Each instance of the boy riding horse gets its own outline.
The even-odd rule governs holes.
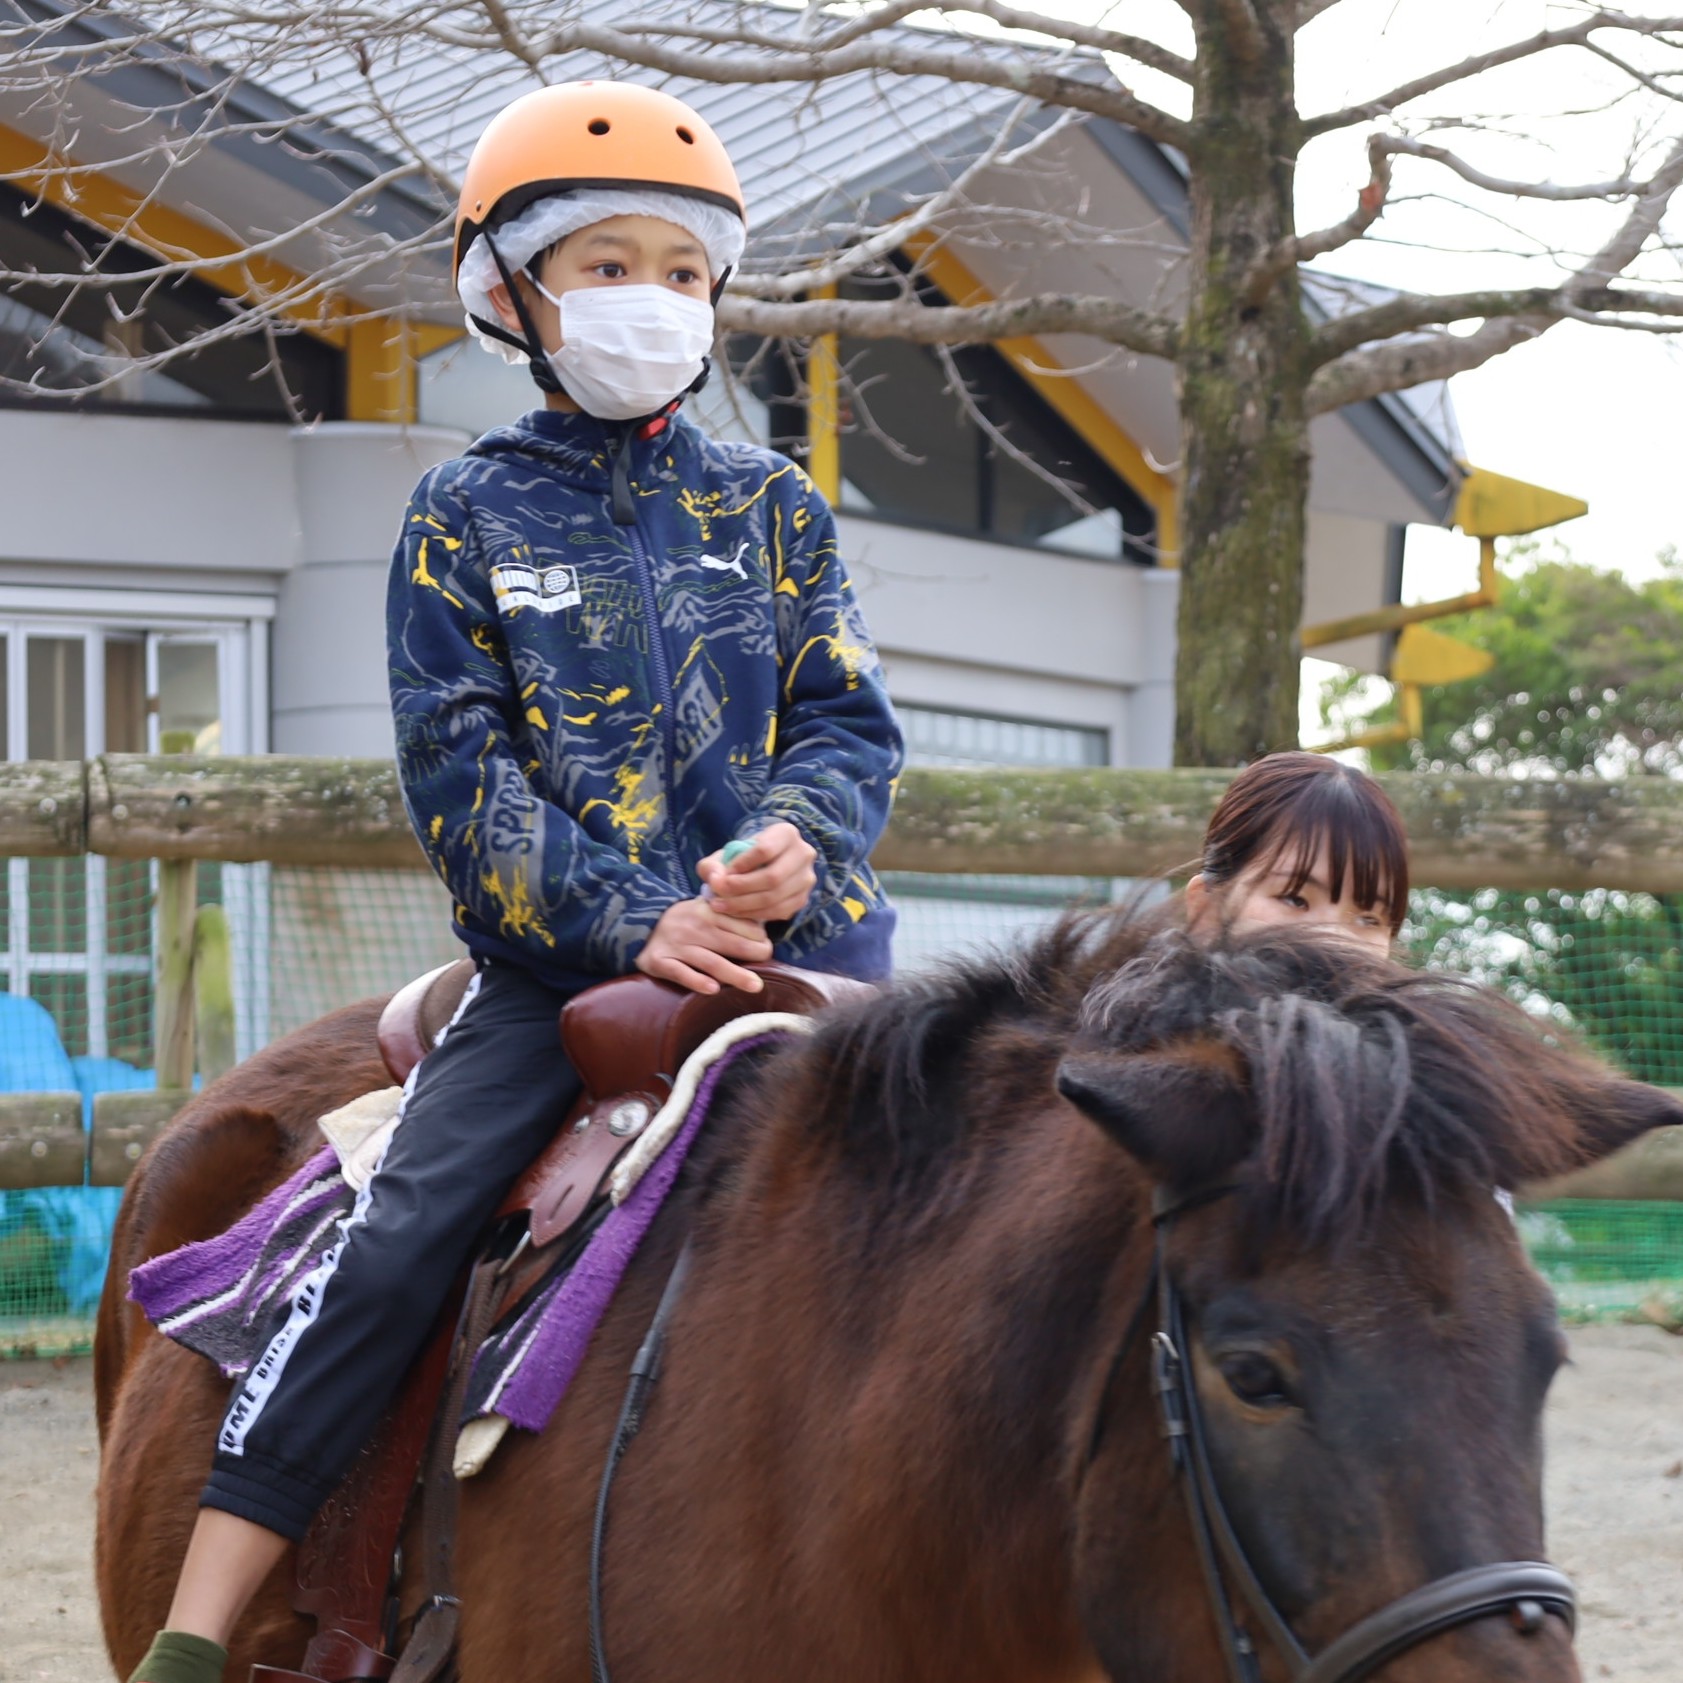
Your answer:
[[[478,970],[465,1002],[406,1090],[401,1124],[349,1217],[229,1407],[169,1617],[131,1683],[216,1683],[241,1611],[341,1478],[415,1359],[479,1231],[565,1113],[578,1085],[556,1034],[560,1006],[588,985],[635,969],[703,993],[761,986],[746,964],[773,959],[871,981],[888,975],[894,916],[866,862],[887,818],[901,742],[823,497],[799,466],[762,448],[710,441],[679,410],[706,377],[716,303],[746,241],[743,196],[723,145],[693,109],[651,89],[595,81],[528,93],[494,118],[469,160],[457,218],[453,269],[470,330],[486,348],[529,367],[545,405],[426,474],[408,508],[390,579],[388,637],[398,761],[408,811]]]

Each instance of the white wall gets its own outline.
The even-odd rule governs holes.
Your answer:
[[[272,747],[282,753],[387,757],[394,751],[385,655],[385,593],[390,557],[409,495],[422,471],[460,451],[465,435],[448,429],[353,423],[325,423],[291,432],[299,559],[281,583],[273,636]]]
[[[104,564],[279,575],[299,556],[294,477],[287,427],[259,423],[48,412],[0,408],[0,505],[6,510],[0,545],[6,557],[48,563]]]
[[[1172,671],[1177,575],[927,532],[842,514],[838,519],[842,551],[887,669],[892,693],[901,701],[1006,716],[1107,728],[1116,764],[1167,765],[1172,741]]]

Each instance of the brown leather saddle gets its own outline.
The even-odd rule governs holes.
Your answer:
[[[750,966],[763,980],[759,995],[728,988],[706,996],[640,974],[606,981],[567,1002],[557,1029],[583,1087],[552,1141],[517,1182],[499,1213],[497,1228],[507,1245],[511,1225],[526,1221],[514,1251],[531,1254],[531,1264],[479,1304],[479,1287],[493,1275],[507,1277],[507,1263],[478,1262],[470,1279],[463,1331],[453,1303],[394,1408],[299,1547],[294,1607],[317,1622],[300,1672],[254,1666],[253,1683],[388,1678],[397,1662],[389,1650],[393,1564],[424,1458],[428,1509],[447,1506],[452,1495],[448,1458],[454,1385],[446,1396],[446,1375],[464,1372],[490,1314],[504,1311],[546,1271],[548,1259],[587,1213],[597,1208],[611,1170],[663,1103],[685,1062],[720,1026],[751,1013],[780,1012],[807,1016],[872,990],[864,983],[776,964]],[[390,999],[379,1021],[379,1048],[393,1079],[403,1083],[453,1019],[475,973],[465,958],[414,980]],[[436,1533],[447,1550],[451,1525],[429,1512],[423,1516],[424,1551],[432,1552]],[[405,1651],[405,1671],[432,1676],[432,1664]],[[426,1645],[430,1636],[418,1626],[415,1644]]]

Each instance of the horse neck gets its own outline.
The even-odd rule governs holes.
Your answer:
[[[1143,1201],[1113,1147],[1059,1106],[978,1144],[937,1182],[909,1193],[873,1180],[871,1164],[851,1170],[807,1154],[804,1176],[782,1160],[775,1141],[750,1184],[738,1219],[759,1233],[733,1278],[759,1277],[758,1301],[734,1322],[755,1327],[757,1350],[741,1352],[779,1391],[768,1418],[808,1422],[787,1472],[808,1507],[844,1516],[835,1533],[868,1549],[881,1602],[856,1614],[895,1628],[895,1641],[943,1658],[926,1675],[962,1675],[972,1683],[1088,1675],[1091,1665],[1077,1605],[1072,1544],[1085,1446],[1126,1312],[1143,1288],[1148,1253],[1139,1228]]]

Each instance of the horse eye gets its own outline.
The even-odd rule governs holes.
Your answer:
[[[1231,1391],[1243,1402],[1252,1407],[1275,1409],[1291,1406],[1292,1402],[1286,1383],[1278,1368],[1264,1356],[1249,1352],[1240,1352],[1221,1357],[1218,1366]]]

